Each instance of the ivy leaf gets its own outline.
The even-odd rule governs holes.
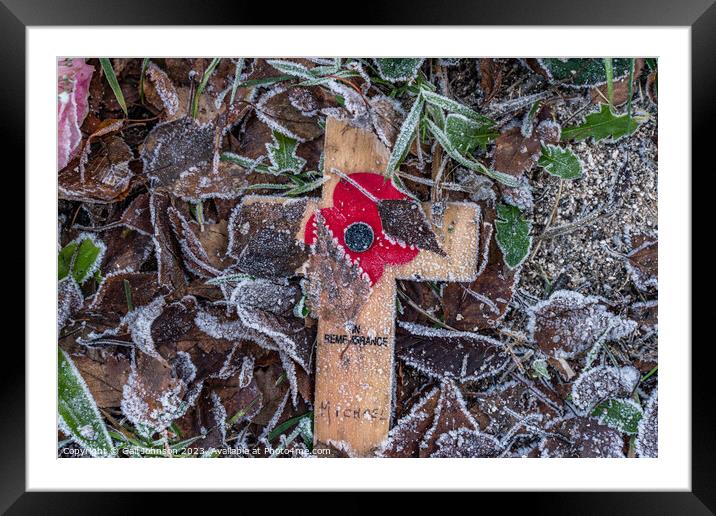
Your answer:
[[[582,176],[582,169],[580,160],[571,150],[549,144],[542,146],[542,153],[538,161],[538,165],[551,175],[564,179],[575,179]]]
[[[416,99],[410,111],[404,121],[397,136],[390,156],[386,168],[387,175],[390,176],[398,168],[408,151],[415,135],[424,103],[421,94]]]
[[[69,436],[94,457],[112,457],[117,454],[104,422],[101,417],[96,404],[85,382],[67,354],[58,347],[58,424],[61,430]]]
[[[638,430],[638,426],[643,416],[643,411],[640,405],[633,400],[625,398],[626,399],[610,399],[597,406],[593,411],[592,415],[599,418],[600,423],[619,431],[631,435],[635,435]]]
[[[573,140],[578,141],[593,137],[596,142],[606,138],[609,138],[614,141],[631,134],[638,128],[638,124],[636,120],[627,114],[620,116],[615,115],[607,104],[603,104],[599,111],[587,115],[585,121],[579,125],[566,128],[562,130],[561,139],[563,141]]]
[[[293,174],[298,174],[306,164],[306,160],[296,155],[296,151],[298,147],[298,141],[274,130],[273,135],[273,143],[267,143],[266,147],[271,165],[267,170],[270,174],[278,175],[287,172]]]
[[[584,87],[589,87],[605,83],[607,80],[604,59],[598,58],[588,58],[590,59],[578,58],[564,59],[558,58],[544,58],[538,60],[540,64],[547,72],[551,79],[562,82],[566,80],[567,86]],[[613,76],[616,80],[629,74],[631,60],[627,58],[612,58]]]
[[[519,181],[511,175],[489,169],[480,163],[469,159],[462,155],[453,144],[445,133],[435,124],[430,119],[425,120],[428,128],[438,142],[453,160],[457,161],[461,165],[471,170],[481,173],[506,185],[506,186],[515,187],[519,186]]]
[[[484,150],[489,142],[500,134],[492,130],[492,123],[486,124],[476,122],[461,114],[451,113],[447,117],[445,123],[445,132],[448,138],[459,152],[464,155],[468,155],[478,146]]]
[[[92,235],[84,234],[66,245],[58,254],[58,280],[61,280],[71,274],[77,283],[81,284],[94,274],[98,269],[107,246]]]
[[[495,221],[496,233],[496,240],[503,254],[504,261],[509,268],[513,269],[521,265],[526,258],[532,243],[532,239],[529,234],[530,230],[530,223],[524,219],[519,209],[510,205],[497,205],[497,220]]]
[[[384,58],[382,59],[375,59],[379,74],[383,79],[393,83],[409,81],[413,80],[416,76],[419,68],[424,60],[423,58]]]

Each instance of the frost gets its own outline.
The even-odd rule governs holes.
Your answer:
[[[570,358],[590,348],[597,339],[602,338],[608,342],[625,337],[636,329],[636,323],[613,314],[607,310],[601,298],[583,295],[572,291],[561,290],[553,293],[549,299],[533,305],[529,311],[528,330],[531,340],[539,345],[543,351],[557,358]]]
[[[83,58],[57,58],[57,133],[58,137],[57,158],[57,171],[65,168],[74,155],[80,145],[82,138],[81,126],[88,112],[88,101],[90,81],[95,68],[86,64]]]
[[[600,403],[610,398],[619,398],[629,396],[636,388],[640,380],[640,372],[632,366],[616,367],[601,366],[584,371],[574,382],[572,386],[572,399],[576,407],[585,413],[589,411]]]
[[[122,320],[119,326],[126,325],[129,330],[134,344],[143,352],[149,355],[159,356],[154,346],[151,330],[152,324],[163,311],[166,304],[163,297],[159,297],[147,305],[136,309],[128,313]]]
[[[642,418],[639,423],[636,441],[636,452],[639,457],[645,457],[654,458],[658,457],[658,392],[656,388],[646,403],[646,407]]]
[[[255,112],[258,119],[274,131],[278,132],[288,137],[301,142],[307,141],[307,138],[303,138],[288,128],[282,122],[278,117],[274,115],[272,111],[268,106],[272,99],[288,91],[285,86],[277,86],[265,93],[257,102]]]
[[[426,326],[400,321],[399,326],[408,331],[411,335],[399,335],[396,341],[396,354],[402,361],[434,379],[452,378],[460,382],[474,381],[497,374],[505,369],[510,362],[510,357],[503,344],[494,339],[474,333],[431,328]]]

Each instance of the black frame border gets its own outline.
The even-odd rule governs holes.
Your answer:
[[[356,5],[351,22],[356,25],[596,25],[691,26],[692,92],[692,168],[712,171],[715,105],[711,98],[716,90],[716,66],[713,56],[716,46],[716,5],[713,0],[603,0],[598,2],[581,0],[503,0],[491,2],[409,0],[396,0],[380,5]],[[316,13],[334,12],[336,4],[314,3],[310,13],[281,8],[269,14],[255,5],[221,0],[155,0],[148,2],[133,0],[0,0],[0,49],[4,73],[0,81],[0,96],[4,101],[4,112],[0,120],[3,148],[22,149],[25,142],[25,30],[27,26],[58,25],[226,25],[316,23]],[[699,412],[692,411],[692,492],[539,493],[479,494],[514,511],[522,508],[530,513],[575,514],[716,514],[716,441],[713,429],[716,424],[716,409],[708,394],[715,392],[710,380],[713,375],[711,339],[701,339],[692,349],[692,393],[698,395]],[[25,362],[23,353],[22,363],[4,367],[0,379],[0,404],[6,417],[0,419],[0,433],[6,446],[2,451],[0,463],[0,511],[12,514],[127,514],[147,507],[147,496],[125,493],[29,493],[25,491]],[[166,512],[178,507],[176,493],[151,494]],[[11,270],[26,270],[24,254],[13,254]],[[693,212],[708,203],[694,203],[692,190],[692,221],[704,220]],[[19,153],[16,170],[25,169],[24,153]],[[28,195],[24,181],[18,186]],[[355,495],[365,504],[365,495]],[[21,174],[13,172],[18,182]]]

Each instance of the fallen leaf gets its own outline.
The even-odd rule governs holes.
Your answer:
[[[619,432],[604,425],[599,424],[596,420],[589,417],[568,417],[564,419],[557,419],[547,426],[547,430],[553,434],[545,436],[539,443],[538,448],[542,458],[624,458],[624,439]]]
[[[433,252],[441,256],[447,256],[439,245],[434,231],[420,205],[412,200],[381,200],[377,205],[382,225],[383,232],[391,243],[397,243],[401,245]]]
[[[399,322],[400,327],[408,333],[400,333],[396,338],[395,351],[399,359],[433,379],[442,380],[448,377],[459,382],[476,381],[486,377],[496,375],[510,363],[510,357],[501,343],[494,339],[473,333],[437,329],[412,323]]]
[[[548,300],[537,303],[529,310],[528,330],[532,341],[539,345],[544,352],[556,358],[570,358],[590,348],[599,338],[611,341],[624,337],[636,329],[636,323],[613,314],[608,311],[602,299],[590,296],[585,296],[573,291],[560,290],[552,294]]]
[[[134,175],[129,166],[129,162],[134,159],[132,151],[122,138],[115,136],[109,136],[96,142],[96,151],[90,153],[88,162],[84,170],[84,174],[76,167],[69,166],[61,170],[58,176],[58,192],[61,199],[73,200],[90,203],[110,203],[119,201],[126,197],[131,188]]]
[[[658,241],[646,241],[626,255],[625,264],[628,272],[633,282],[639,290],[646,291],[657,288],[658,284]]]
[[[228,225],[228,254],[236,261],[236,265],[240,271],[254,276],[272,278],[282,278],[294,276],[297,269],[308,259],[308,253],[303,242],[297,240],[296,236],[300,230],[304,212],[308,201],[304,198],[289,200],[283,203],[269,202],[261,202],[261,198],[249,198],[245,197],[232,213]]]

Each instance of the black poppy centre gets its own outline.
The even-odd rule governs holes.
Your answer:
[[[368,250],[371,246],[374,240],[374,232],[369,224],[362,222],[355,222],[346,228],[344,234],[344,241],[346,246],[353,252],[363,252]]]

